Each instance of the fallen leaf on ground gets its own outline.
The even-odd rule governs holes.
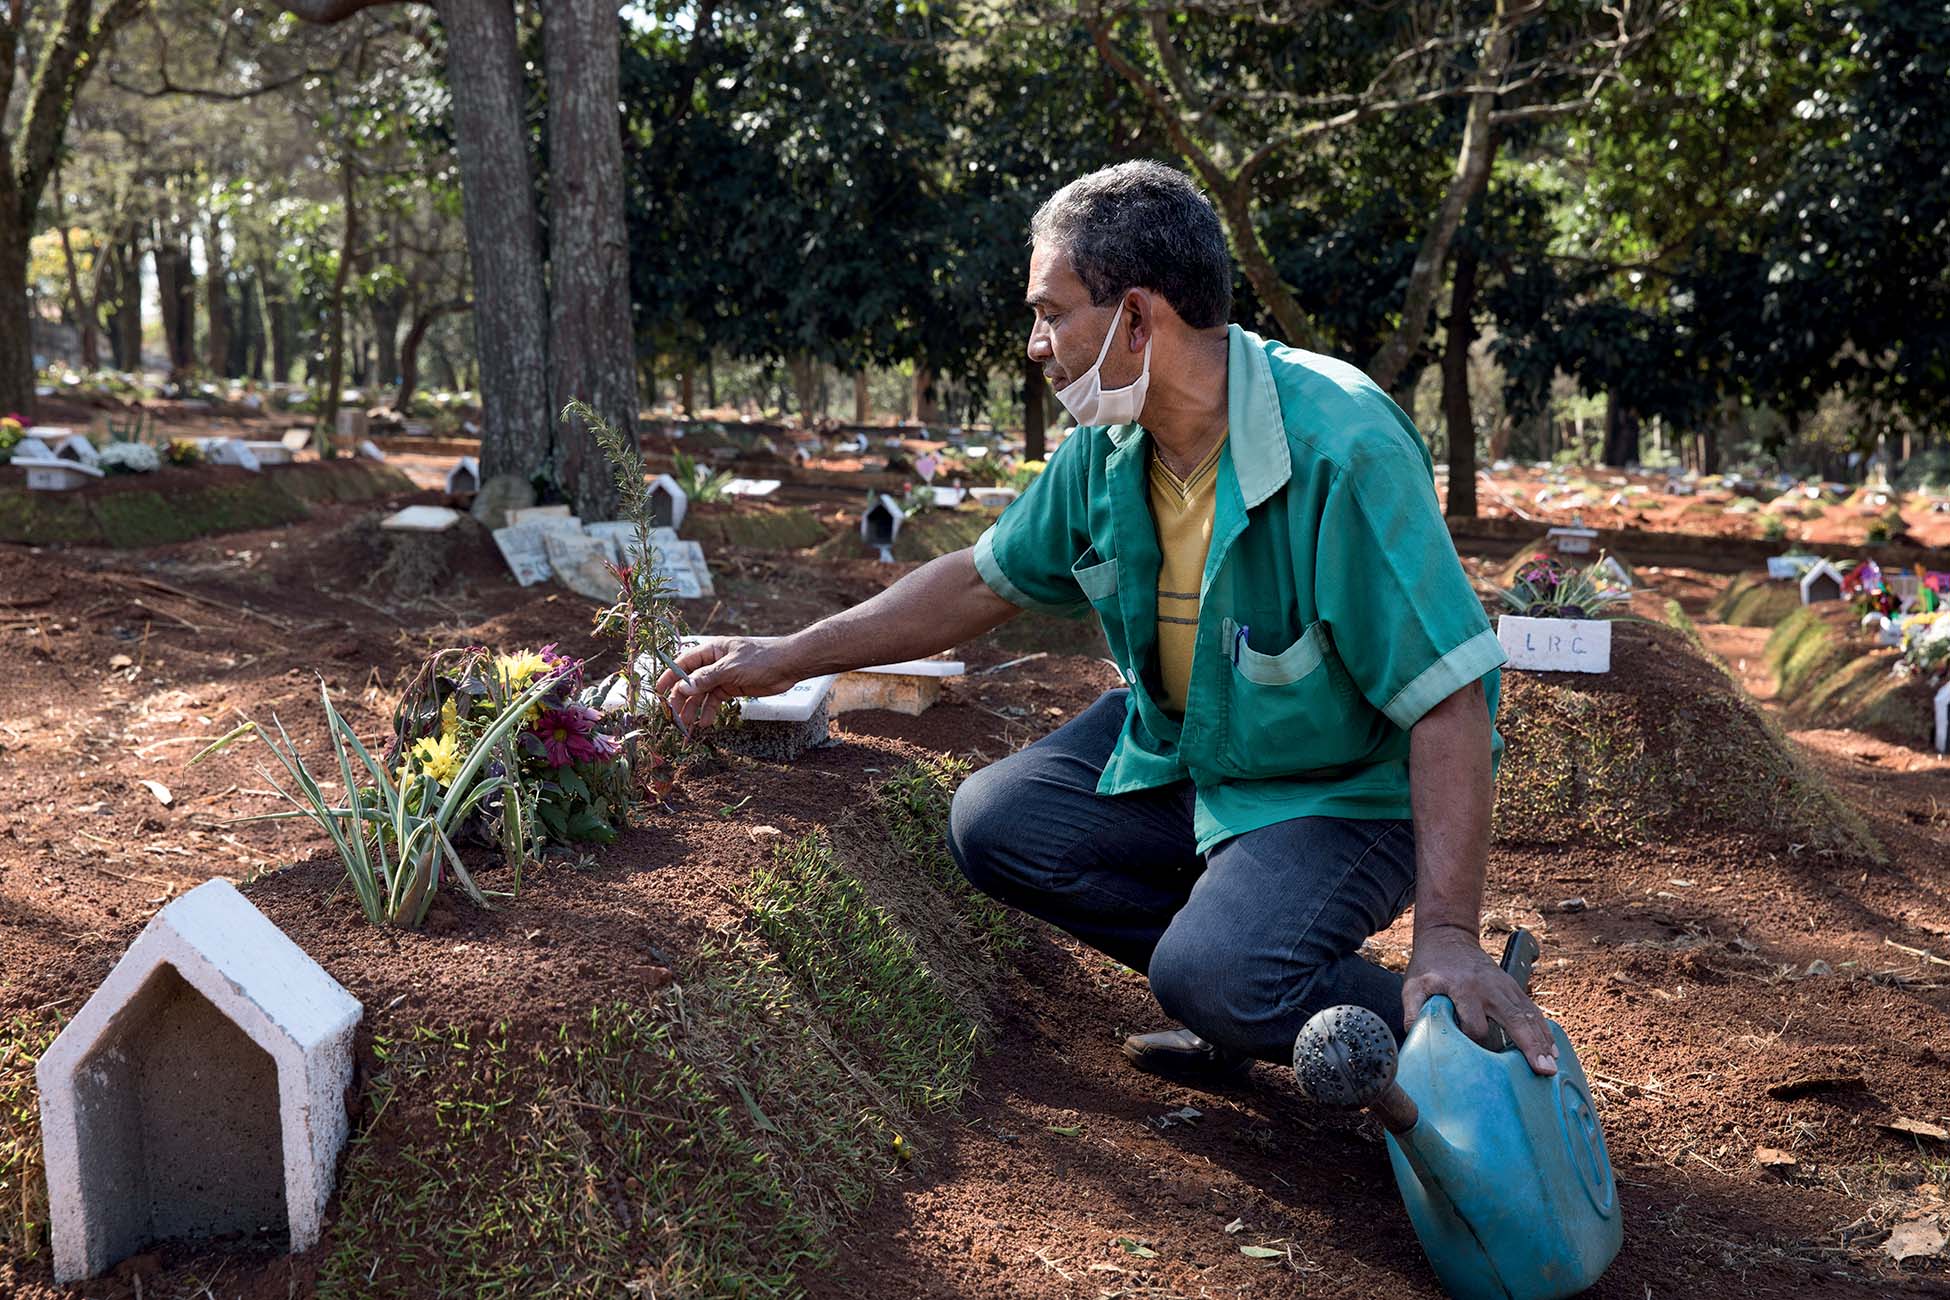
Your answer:
[[[163,807],[170,807],[173,803],[173,796],[168,787],[156,781],[148,779],[141,779],[140,783],[152,794]]]
[[[1896,1262],[1900,1263],[1908,1259],[1933,1256],[1942,1253],[1947,1238],[1939,1216],[1929,1215],[1896,1225],[1884,1245],[1884,1251]]]
[[[1240,1250],[1241,1254],[1253,1259],[1280,1259],[1285,1257],[1285,1252],[1271,1248],[1259,1246],[1241,1246]]]
[[[1226,1225],[1223,1230],[1227,1235],[1235,1234],[1244,1228],[1243,1218],[1236,1218]]]
[[[134,661],[126,654],[115,654],[109,661],[109,666],[112,671],[131,667]]]
[[[1115,1238],[1113,1244],[1119,1246],[1127,1253],[1140,1258],[1156,1258],[1157,1252],[1141,1242],[1125,1237]]]
[[[1798,1162],[1794,1156],[1788,1152],[1774,1148],[1762,1146],[1757,1148],[1754,1153],[1755,1162],[1765,1169],[1784,1171],[1790,1170],[1797,1166]]]
[[[1084,1130],[1080,1127],[1051,1125],[1047,1127],[1047,1131],[1069,1137],[1081,1137]]]
[[[1878,1122],[1877,1127],[1894,1132],[1941,1141],[1950,1140],[1950,1131],[1940,1126],[1906,1117],[1898,1117],[1897,1120]]]

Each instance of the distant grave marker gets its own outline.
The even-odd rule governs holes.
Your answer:
[[[260,471],[261,463],[255,454],[242,440],[234,438],[212,438],[200,440],[204,460],[210,464],[240,467],[254,473]]]
[[[368,439],[359,441],[357,451],[362,457],[377,462],[385,462],[387,458],[386,453]]]
[[[448,472],[445,481],[445,490],[449,496],[473,495],[480,490],[480,474],[478,458],[471,456],[462,456]],[[511,517],[517,512],[509,512]]]
[[[554,575],[545,551],[544,530],[525,526],[508,526],[493,530],[492,537],[519,586],[525,588],[550,579]]]
[[[367,412],[361,408],[340,407],[336,413],[335,431],[340,439],[355,441],[369,436],[369,417]]]
[[[1811,555],[1785,555],[1767,558],[1768,575],[1770,580],[1798,580],[1811,568],[1821,561],[1819,557]]]
[[[1935,747],[1938,753],[1950,752],[1950,683],[1946,683],[1937,692],[1934,698],[1935,726]]]
[[[1801,602],[1804,606],[1818,603],[1843,600],[1845,592],[1843,576],[1828,560],[1819,560],[1804,573],[1800,581]]]
[[[461,517],[459,513],[447,507],[427,505],[413,505],[405,508],[381,521],[381,528],[390,531],[427,532],[441,532],[456,527]]]
[[[741,478],[735,478],[726,483],[723,490],[726,495],[762,498],[774,493],[781,487],[781,481],[772,479],[756,480]]]
[[[26,469],[26,485],[32,491],[64,491],[81,487],[91,479],[104,477],[104,472],[94,466],[55,458],[25,459],[16,456],[13,463]]]
[[[1579,526],[1575,527],[1553,527],[1547,531],[1547,543],[1558,555],[1582,555],[1590,553],[1598,535],[1595,530]]]
[[[312,441],[312,435],[310,431],[302,428],[293,428],[285,432],[279,440],[286,449],[294,453],[307,449]]]
[[[291,464],[294,460],[294,452],[280,440],[247,440],[243,444],[261,466],[270,465]],[[371,445],[368,441],[362,447]],[[378,459],[384,459],[383,452]]]
[[[1020,496],[1016,488],[1009,487],[978,487],[969,489],[969,494],[975,503],[985,508],[1005,508]]]
[[[895,542],[906,516],[898,503],[891,495],[878,494],[861,515],[860,528],[862,539],[870,546],[889,547]]]
[[[652,479],[647,488],[649,512],[653,527],[680,529],[688,507],[688,495],[671,475],[663,474]]]
[[[959,506],[966,498],[967,489],[956,487],[935,486],[930,488],[936,507],[951,508]]]

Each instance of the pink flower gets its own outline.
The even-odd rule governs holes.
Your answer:
[[[558,767],[581,761],[594,761],[608,756],[605,744],[599,742],[594,730],[602,715],[595,709],[572,705],[560,708],[544,710],[530,729],[530,733],[542,746],[548,762]]]

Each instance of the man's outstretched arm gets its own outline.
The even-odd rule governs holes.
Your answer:
[[[1455,1005],[1460,1026],[1479,1042],[1487,1033],[1486,1016],[1497,1021],[1524,1052],[1535,1073],[1556,1073],[1555,1044],[1540,1012],[1513,978],[1501,970],[1482,949],[1479,936],[1493,794],[1492,737],[1486,699],[1480,679],[1458,690],[1425,714],[1411,729],[1410,784],[1417,862],[1412,954],[1404,991],[1404,1021],[1411,1026],[1429,997],[1446,993]]]
[[[715,715],[717,704],[732,698],[773,695],[808,677],[917,658],[941,652],[992,629],[1020,612],[1015,605],[995,594],[980,577],[969,548],[933,559],[872,598],[788,636],[765,639],[719,637],[681,655],[677,663],[692,679],[687,683],[666,669],[655,686],[687,728]]]

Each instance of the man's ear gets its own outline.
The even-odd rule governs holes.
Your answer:
[[[1161,300],[1151,291],[1139,287],[1127,291],[1123,302],[1128,322],[1129,351],[1139,353],[1154,338],[1158,323],[1156,314]]]

